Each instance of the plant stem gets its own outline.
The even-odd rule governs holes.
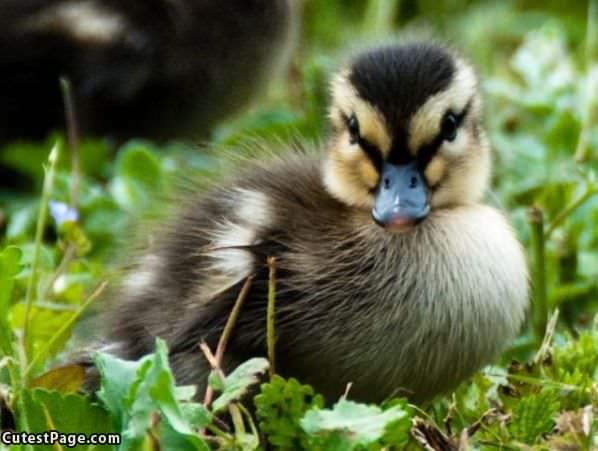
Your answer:
[[[550,223],[546,230],[544,234],[544,238],[548,239],[557,227],[559,227],[573,212],[587,201],[596,194],[598,194],[598,190],[593,186],[589,185],[585,192],[559,213],[555,219]]]
[[[69,145],[71,156],[71,179],[70,202],[72,208],[77,209],[79,204],[80,184],[79,144],[78,129],[76,113],[72,92],[72,88],[69,79],[65,77],[60,77],[60,83],[65,110],[65,118],[68,136]]]
[[[544,220],[544,216],[542,210],[538,207],[531,207],[528,212],[528,218],[531,228],[531,243],[533,258],[532,278],[533,284],[533,324],[536,337],[540,342],[545,334],[548,312],[546,282]]]
[[[269,363],[269,373],[271,378],[275,373],[275,344],[276,340],[275,331],[275,312],[276,290],[276,259],[273,257],[268,257],[267,261],[269,270],[268,294],[267,315],[267,348]]]
[[[11,410],[17,414],[17,420],[19,429],[23,431],[30,431],[28,413],[22,396],[23,382],[18,366],[18,363],[14,359],[9,357],[8,367],[10,379],[14,395],[12,401]],[[25,445],[25,450],[29,451],[33,451],[33,445]]]
[[[236,403],[229,404],[229,411],[233,423],[236,436],[240,439],[244,436],[246,431],[242,414],[238,407]],[[241,442],[241,440],[238,441]]]
[[[236,405],[237,407],[245,417],[245,421],[247,421],[253,435],[257,437],[259,437],[259,431],[258,431],[254,421],[250,412],[241,403],[237,403]]]
[[[40,403],[44,413],[44,415],[46,422],[46,426],[48,430],[55,430],[57,429],[53,420],[47,407],[44,403]],[[60,443],[55,442],[53,446],[54,450],[57,451],[64,451],[64,449],[60,444]]]
[[[588,0],[588,16],[586,34],[586,63],[590,66],[596,57],[598,59],[598,0]]]
[[[233,403],[228,406],[229,413],[231,417],[235,431],[235,435],[239,437],[245,434],[245,428],[242,415],[236,403]],[[211,367],[218,375],[223,383],[226,377],[215,355],[213,355],[208,345],[204,342],[200,343],[200,347]],[[213,395],[213,391],[208,384],[204,400],[204,406],[208,407],[212,400]],[[202,435],[204,431],[200,431]]]
[[[12,340],[13,340],[10,327],[8,325],[8,321],[2,321],[0,324],[0,356],[7,356],[14,357],[15,355],[13,344]]]
[[[394,23],[397,18],[401,2],[400,0],[369,0],[364,15],[363,30],[365,35],[386,36],[392,32]]]
[[[34,250],[31,271],[27,286],[25,302],[26,306],[25,311],[23,334],[23,343],[25,347],[24,356],[26,360],[29,354],[31,345],[28,340],[29,327],[34,288],[36,283],[38,267],[44,229],[46,224],[48,204],[52,192],[54,180],[56,164],[59,156],[59,147],[56,143],[50,152],[48,160],[49,164],[45,174],[39,212],[37,221]],[[24,361],[21,366],[26,367],[26,361]]]
[[[586,33],[586,47],[585,51],[586,65],[586,90],[582,115],[582,125],[575,153],[575,160],[579,163],[585,162],[588,158],[590,152],[591,132],[595,116],[594,98],[596,94],[593,90],[594,85],[591,73],[593,66],[594,59],[598,57],[598,0],[588,0],[588,15]]]
[[[49,351],[57,340],[69,329],[85,310],[103,291],[107,285],[106,280],[100,284],[80,307],[44,345],[44,346],[35,356],[27,368],[25,374],[25,380],[27,378],[35,366]]]

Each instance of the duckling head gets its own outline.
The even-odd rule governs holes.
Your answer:
[[[447,48],[430,42],[414,42],[405,44],[379,47],[356,56],[332,81],[332,101],[330,109],[331,133],[323,175],[326,188],[336,198],[352,207],[370,211],[374,221],[387,229],[400,232],[408,230],[423,220],[436,209],[449,208],[479,201],[488,185],[490,166],[490,149],[481,121],[481,98],[474,70],[463,58]]]

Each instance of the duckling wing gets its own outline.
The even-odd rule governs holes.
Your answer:
[[[109,325],[108,336],[111,341],[122,343],[122,356],[134,359],[152,350],[155,335],[166,339],[171,350],[174,367],[187,365],[188,360],[203,360],[197,346],[203,339],[214,350],[242,285],[249,275],[254,278],[236,326],[227,355],[262,355],[265,350],[265,326],[268,278],[267,257],[275,257],[278,275],[277,294],[279,301],[281,320],[286,314],[283,307],[303,298],[305,293],[290,282],[297,271],[287,265],[289,252],[301,253],[300,246],[310,246],[310,238],[300,236],[312,224],[316,224],[337,207],[337,202],[325,195],[319,175],[320,161],[299,158],[293,162],[254,169],[228,184],[224,184],[199,197],[191,198],[174,219],[155,234],[155,246],[141,258],[130,273],[126,276],[108,320]],[[179,370],[183,380],[194,371]]]

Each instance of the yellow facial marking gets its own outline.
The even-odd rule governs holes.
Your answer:
[[[429,186],[434,187],[444,176],[446,172],[447,168],[447,163],[445,159],[441,156],[437,156],[432,159],[425,169],[425,176]]]
[[[457,59],[455,76],[450,85],[447,89],[429,98],[418,110],[415,115],[411,118],[409,128],[409,148],[416,152],[420,147],[426,143],[431,142],[440,130],[440,126],[443,116],[447,111],[451,110],[456,113],[461,112],[466,106],[469,101],[474,97],[477,90],[477,81],[474,73],[471,67],[461,60]],[[477,99],[471,107],[477,110],[479,107],[479,102]]]
[[[348,80],[348,73],[345,70],[335,77],[332,83],[332,105],[330,115],[333,123],[337,129],[342,130],[345,126],[343,116],[347,117],[354,113],[359,123],[360,131],[360,135],[369,142],[377,147],[384,155],[388,154],[391,144],[391,138],[388,132],[385,121],[381,113],[373,106],[359,97],[357,93]]]
[[[353,153],[349,155],[342,149],[347,146],[339,141],[332,147],[323,167],[323,179],[328,191],[335,197],[349,205],[360,207],[371,208],[372,202],[372,196],[370,192],[377,182],[378,175],[374,168],[361,151]]]
[[[362,178],[369,189],[374,189],[378,183],[379,177],[380,177],[378,171],[374,167],[370,160],[366,158],[364,158],[359,162],[358,169]]]

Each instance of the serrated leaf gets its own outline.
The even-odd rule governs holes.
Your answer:
[[[556,346],[553,351],[553,355],[556,366],[560,369],[567,372],[572,373],[577,370],[589,375],[593,376],[596,372],[598,368],[598,337],[594,331],[583,331],[577,340],[571,340],[562,346]]]
[[[316,395],[311,386],[301,384],[295,379],[291,378],[287,380],[275,374],[268,383],[262,384],[260,393],[254,399],[258,419],[260,420],[260,429],[266,436],[270,444],[279,449],[308,449],[310,443],[309,438],[300,425],[300,420],[309,409],[324,407],[324,398],[320,395]]]
[[[395,440],[402,439],[405,443],[408,439],[408,432],[410,424],[410,412],[406,409],[404,404],[398,404],[384,411],[377,406],[361,404],[346,400],[341,400],[335,404],[332,409],[313,409],[307,412],[300,424],[309,435],[327,437],[331,435],[339,435],[348,439],[352,449],[356,446],[368,446],[382,439],[392,426],[395,427],[401,424],[404,426],[404,437],[394,437]]]
[[[269,364],[266,358],[252,358],[239,366],[224,379],[222,394],[214,401],[212,405],[214,412],[220,411],[227,407],[232,402],[240,400],[244,395],[248,393],[248,389],[259,381],[259,376],[267,371]]]
[[[560,406],[557,395],[553,389],[543,389],[541,392],[528,395],[520,399],[514,407],[511,422],[508,429],[515,439],[524,443],[531,445],[535,443],[543,435],[551,431],[555,423],[555,418]]]

